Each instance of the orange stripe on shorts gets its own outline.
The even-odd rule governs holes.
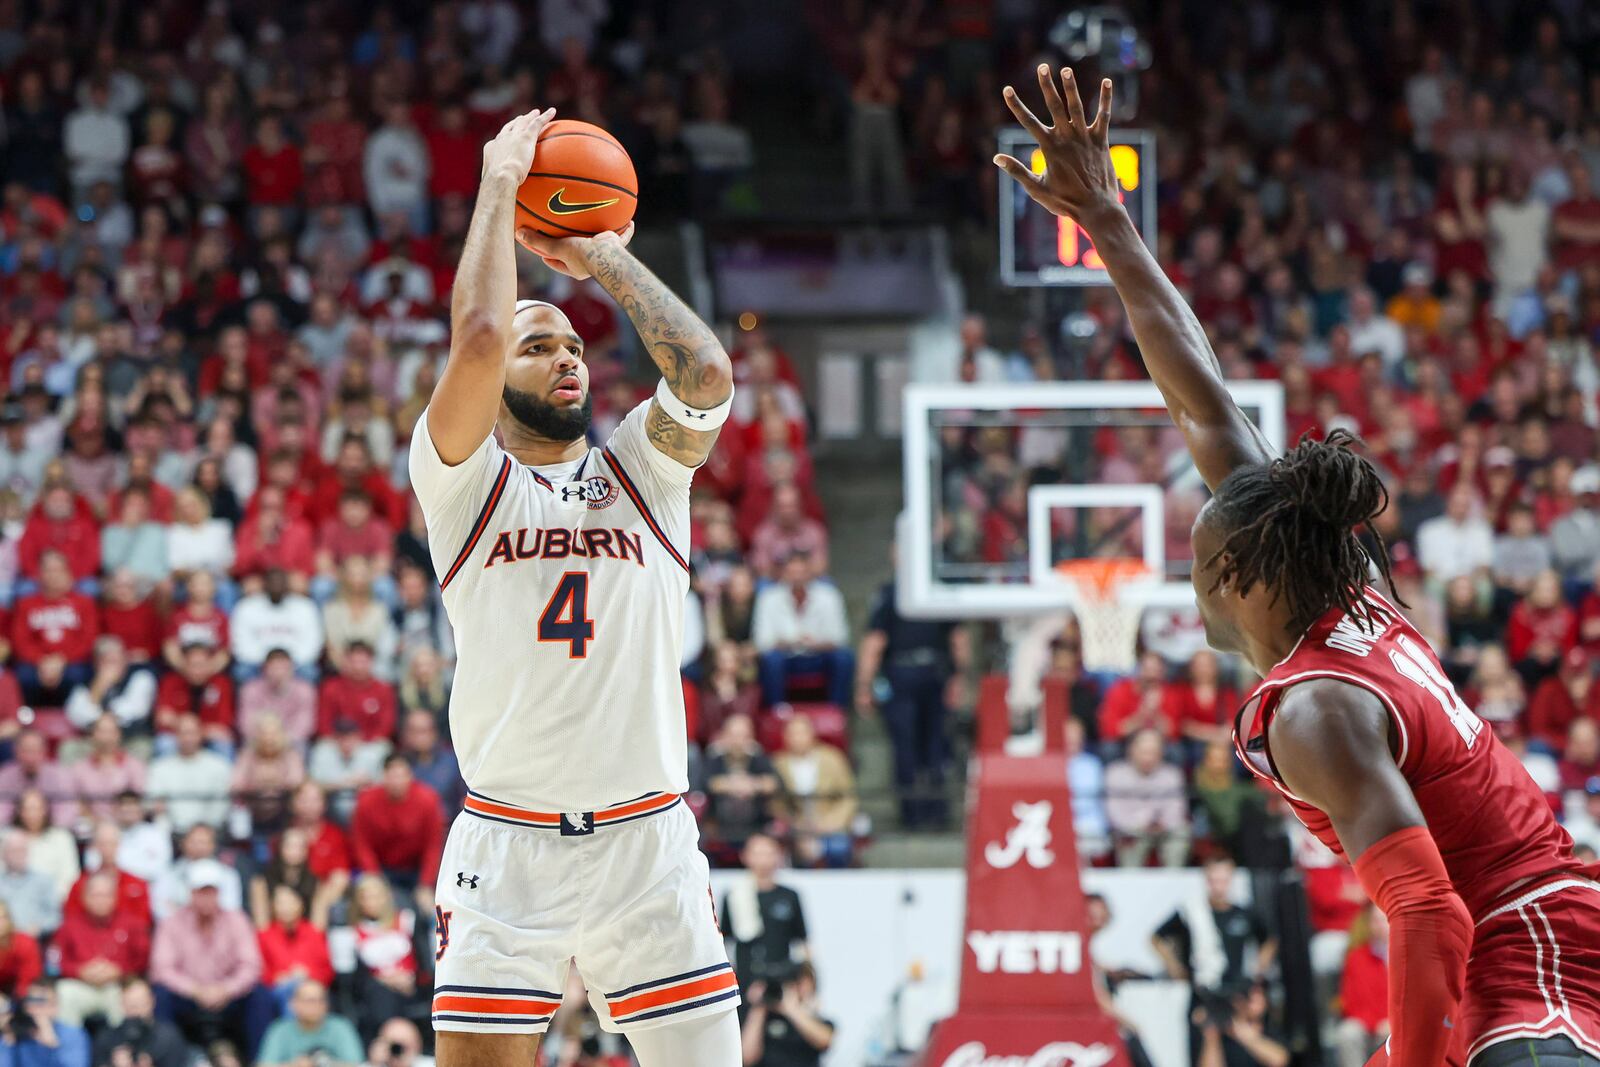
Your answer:
[[[727,971],[680,986],[646,992],[609,1005],[613,1017],[632,1014],[638,1011],[679,1002],[734,987],[737,981],[736,976],[731,972]]]

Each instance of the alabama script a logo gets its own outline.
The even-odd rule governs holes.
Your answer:
[[[987,845],[984,854],[986,861],[995,869],[1008,869],[1024,858],[1035,869],[1048,868],[1056,857],[1049,847],[1053,838],[1049,825],[1054,808],[1050,801],[1028,803],[1019,801],[1012,806],[1012,813],[1017,822],[1007,833],[1004,843],[992,842]]]

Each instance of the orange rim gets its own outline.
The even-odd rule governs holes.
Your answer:
[[[1063,561],[1055,565],[1056,572],[1075,583],[1082,594],[1091,600],[1109,601],[1120,587],[1132,581],[1149,576],[1150,570],[1142,560],[1129,557],[1093,557]]]

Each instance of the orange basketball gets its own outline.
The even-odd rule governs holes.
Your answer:
[[[588,236],[610,230],[620,230],[635,216],[638,186],[635,170],[628,154],[614,137],[596,125],[574,120],[556,120],[546,127],[539,138],[532,169],[518,190],[515,215],[517,227],[526,226],[547,237]]]

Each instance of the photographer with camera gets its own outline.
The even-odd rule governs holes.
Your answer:
[[[1226,998],[1209,996],[1200,998],[1192,1019],[1203,1034],[1197,1067],[1288,1067],[1290,1055],[1280,1036],[1267,1027],[1267,996],[1261,982],[1253,982],[1241,991]]]
[[[31,983],[21,1001],[10,1003],[0,1015],[0,1067],[90,1067],[90,1043],[86,1032],[79,1027],[56,1021],[57,1003],[53,984],[46,979]]]
[[[808,962],[786,967],[780,965],[767,968],[764,977],[752,982],[746,999],[747,1011],[743,1028],[743,1061],[746,1067],[820,1067],[822,1055],[832,1044],[835,1026],[816,1012],[816,972]]]
[[[389,1019],[379,1027],[376,1038],[369,1044],[366,1063],[367,1067],[435,1067],[434,1057],[422,1055],[423,1042],[421,1033],[417,1026],[408,1019],[397,1016]]]
[[[148,982],[140,976],[126,979],[121,989],[122,1021],[115,1026],[102,1030],[93,1043],[93,1067],[188,1067],[191,1060],[190,1049],[175,1024],[154,1018],[154,994]]]

